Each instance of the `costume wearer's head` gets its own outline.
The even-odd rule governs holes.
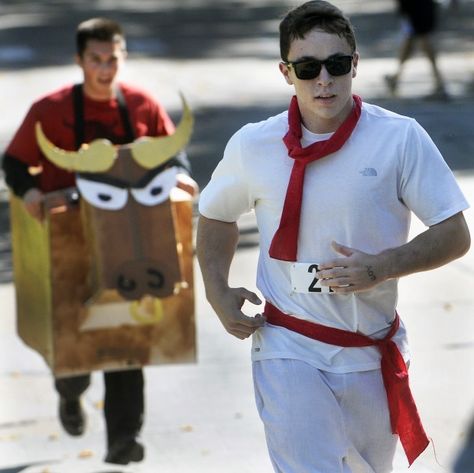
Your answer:
[[[78,57],[82,57],[83,53],[87,46],[87,42],[90,40],[94,40],[104,42],[121,43],[123,51],[126,49],[125,38],[122,28],[118,23],[110,19],[104,18],[93,18],[83,22],[78,25],[76,33],[76,49]]]
[[[321,0],[311,0],[291,10],[282,20],[279,27],[280,35],[280,51],[281,57],[284,62],[288,61],[288,56],[291,44],[296,39],[304,39],[307,33],[311,31],[315,28],[328,33],[335,34],[343,38],[348,42],[353,54],[356,49],[356,42],[354,30],[349,20],[340,9],[328,2]]]

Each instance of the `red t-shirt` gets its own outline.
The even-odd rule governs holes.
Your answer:
[[[40,121],[46,137],[57,146],[65,150],[75,151],[74,109],[73,104],[72,84],[60,89],[41,98],[32,105],[25,118],[6,150],[7,154],[33,167],[41,167],[42,171],[37,177],[37,185],[44,193],[71,186],[75,183],[74,173],[63,170],[48,161],[41,152],[37,144],[35,133],[35,122]],[[145,92],[137,88],[124,84],[120,84],[124,97],[135,137],[169,135],[174,131],[175,127],[165,110],[155,99]],[[89,142],[98,138],[105,138],[116,144],[124,144],[125,134],[117,100],[96,101],[84,96],[84,122],[85,141]]]

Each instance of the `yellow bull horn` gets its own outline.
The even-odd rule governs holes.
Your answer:
[[[192,134],[193,125],[194,121],[192,113],[183,95],[180,94],[183,107],[183,115],[174,133],[168,136],[154,137],[142,137],[131,145],[131,152],[134,159],[137,162],[143,167],[147,169],[153,169],[163,164],[174,156],[186,146]]]
[[[112,166],[117,155],[117,151],[110,141],[103,139],[95,140],[89,144],[83,144],[78,151],[67,151],[57,147],[44,135],[42,128],[41,123],[37,122],[35,127],[37,142],[42,152],[47,158],[50,161],[60,168],[71,171],[93,173],[106,171]]]

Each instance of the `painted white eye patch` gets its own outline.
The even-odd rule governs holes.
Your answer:
[[[85,179],[77,176],[76,181],[77,186],[83,198],[90,204],[95,207],[105,210],[120,210],[126,205],[128,197],[128,191],[129,190],[101,182]]]
[[[157,174],[147,183],[142,187],[125,187],[117,186],[98,180],[87,179],[79,174],[76,179],[77,186],[83,198],[91,205],[100,209],[107,210],[119,210],[126,206],[129,191],[136,201],[143,205],[150,206],[158,205],[168,199],[172,188],[176,185],[178,169],[175,167],[171,167]]]
[[[156,175],[147,185],[142,188],[131,188],[130,191],[136,201],[143,205],[152,206],[160,204],[169,198],[172,188],[176,186],[178,169],[175,167],[171,167]]]

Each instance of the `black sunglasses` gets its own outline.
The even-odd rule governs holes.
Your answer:
[[[309,80],[314,79],[319,76],[323,65],[324,65],[328,73],[333,76],[341,76],[350,72],[352,65],[353,55],[338,55],[336,56],[332,56],[324,60],[319,60],[312,58],[293,62],[289,61],[284,63],[284,64],[293,68],[298,79],[303,80]]]

